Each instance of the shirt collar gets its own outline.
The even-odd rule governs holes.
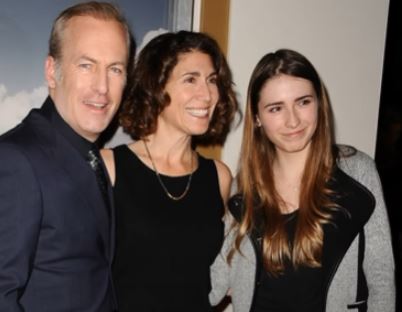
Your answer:
[[[46,118],[51,122],[54,127],[84,158],[86,158],[89,150],[95,148],[96,144],[89,141],[84,138],[74,131],[68,123],[61,117],[56,108],[54,103],[50,97],[48,97],[45,102],[42,110]]]

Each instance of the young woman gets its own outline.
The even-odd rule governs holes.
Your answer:
[[[198,142],[222,143],[230,129],[230,125],[237,110],[237,104],[232,87],[231,74],[225,59],[216,42],[205,34],[182,31],[177,33],[169,33],[158,36],[148,43],[140,53],[133,76],[135,81],[129,86],[127,99],[123,107],[120,120],[125,131],[131,135],[135,141],[104,152],[107,166],[114,186],[117,236],[116,251],[113,272],[120,312],[130,311],[149,312],[211,311],[208,295],[210,288],[210,268],[222,245],[224,230],[223,226],[224,204],[228,197],[231,180],[230,171],[221,161],[206,159],[195,152],[193,148]]]
[[[213,303],[218,302],[230,286],[234,312],[321,311],[394,311],[394,267],[389,227],[380,184],[374,163],[369,157],[353,148],[334,144],[330,102],[323,84],[317,72],[309,61],[297,52],[289,50],[279,50],[263,57],[254,69],[249,85],[238,181],[238,193],[229,201],[229,209],[239,224],[230,229],[220,256],[216,260],[212,274],[214,285],[210,298]]]

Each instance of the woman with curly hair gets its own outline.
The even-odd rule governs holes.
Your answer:
[[[126,100],[122,108],[120,122],[124,130],[136,141],[103,152],[114,188],[116,213],[117,243],[113,271],[120,312],[130,311],[197,311],[202,312],[213,311],[207,297],[211,287],[210,268],[222,245],[224,228],[222,218],[224,214],[224,204],[228,198],[231,180],[231,174],[227,166],[220,161],[207,159],[198,154],[193,148],[198,144],[223,144],[238,107],[232,85],[231,73],[224,57],[216,42],[206,34],[182,31],[160,35],[149,42],[140,53],[133,74],[133,83],[128,87]]]

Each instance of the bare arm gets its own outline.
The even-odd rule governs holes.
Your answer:
[[[227,165],[222,162],[223,161],[215,160],[215,164],[217,169],[219,182],[220,192],[226,206],[226,204],[228,199],[229,199],[232,180],[232,175],[230,170]]]
[[[112,184],[113,186],[115,182],[115,166],[113,150],[109,149],[102,149],[100,152],[103,160],[107,169],[110,180]]]

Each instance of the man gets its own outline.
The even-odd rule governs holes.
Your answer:
[[[126,70],[129,60],[130,36],[127,24],[115,7],[108,3],[90,2],[71,7],[62,12],[54,23],[49,44],[49,54],[45,63],[45,72],[50,94],[41,109],[32,110],[22,123],[0,138],[0,311],[31,311],[36,312],[81,311],[108,312],[117,310],[111,282],[111,260],[114,249],[113,218],[110,183],[103,184],[104,190],[97,174],[104,166],[101,160],[87,157],[98,154],[96,149],[89,153],[101,132],[105,129],[118,109],[126,81]]]

